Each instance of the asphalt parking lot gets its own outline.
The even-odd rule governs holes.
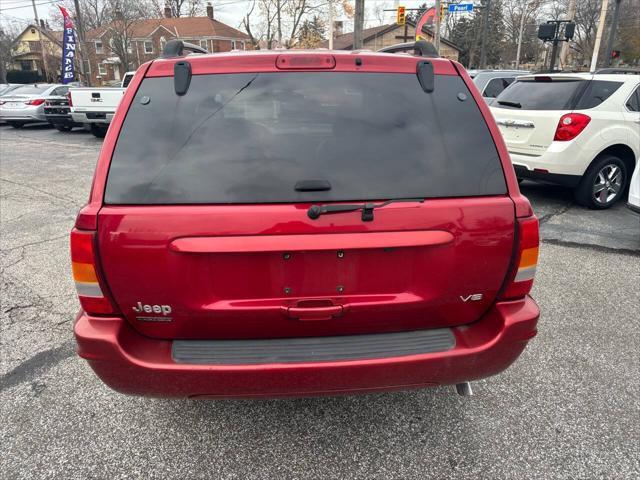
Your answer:
[[[533,295],[543,310],[538,335],[515,365],[499,376],[474,383],[475,397],[458,397],[451,386],[418,391],[345,397],[262,401],[202,401],[146,399],[123,396],[108,389],[74,353],[72,322],[78,308],[68,258],[68,235],[78,209],[86,200],[101,141],[84,132],[63,133],[39,126],[16,130],[2,125],[0,132],[0,262],[1,273],[0,478],[368,478],[636,478],[640,477],[640,349],[638,339],[640,292],[640,219],[621,205],[609,211],[589,211],[575,205],[569,190],[524,183],[521,190],[529,196],[541,221],[541,257]]]

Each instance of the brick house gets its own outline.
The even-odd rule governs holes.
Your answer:
[[[406,31],[407,38],[405,35],[405,27],[394,23],[371,28],[363,30],[363,48],[375,51],[381,48],[401,43],[413,41],[415,37],[415,24],[407,20]],[[440,42],[440,55],[445,58],[457,61],[461,48],[445,38],[441,37]],[[333,49],[337,50],[353,50],[353,33],[342,34],[338,31],[334,39]],[[425,26],[422,30],[422,37],[433,42],[434,35],[432,30]],[[328,41],[325,41],[322,46],[328,49]]]
[[[129,70],[135,70],[142,64],[158,57],[162,52],[165,42],[174,39],[180,39],[200,46],[211,52],[223,52],[238,49],[252,49],[249,36],[240,31],[214,19],[213,7],[207,3],[207,16],[195,17],[172,17],[170,7],[164,10],[165,18],[160,18],[136,21],[128,29],[127,55],[129,62]],[[112,47],[114,39],[118,34],[116,19],[112,24],[86,32],[84,46],[85,70],[90,75],[93,86],[120,80],[125,72],[125,67]]]

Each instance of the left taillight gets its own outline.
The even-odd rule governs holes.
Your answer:
[[[70,107],[73,106],[72,98],[71,93],[71,91],[68,91],[66,95],[68,100],[68,103]]]
[[[80,303],[86,313],[99,315],[112,314],[116,311],[101,285],[97,263],[95,243],[95,232],[73,229],[71,233],[70,245],[73,277]]]
[[[35,99],[25,102],[25,104],[32,106],[37,106],[43,104],[45,101],[46,100],[41,98],[39,99]]]
[[[558,123],[554,137],[554,141],[568,141],[573,139],[579,135],[586,127],[590,122],[591,118],[589,116],[579,113],[570,113],[562,116]]]
[[[524,218],[517,219],[518,225],[518,233],[516,257],[511,271],[509,274],[509,281],[500,297],[501,299],[505,300],[521,298],[528,294],[532,288],[537,265],[539,249],[539,223],[535,216]]]

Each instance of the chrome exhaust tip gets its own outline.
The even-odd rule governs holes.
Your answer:
[[[469,382],[462,382],[464,383],[460,383],[456,384],[456,390],[458,395],[463,396],[472,396],[473,392],[471,386]]]

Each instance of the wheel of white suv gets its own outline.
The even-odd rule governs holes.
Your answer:
[[[610,207],[618,201],[622,196],[625,190],[628,177],[626,167],[623,161],[617,157],[612,155],[603,155],[597,159],[587,170],[578,186],[574,192],[577,203],[592,209],[605,209]]]

